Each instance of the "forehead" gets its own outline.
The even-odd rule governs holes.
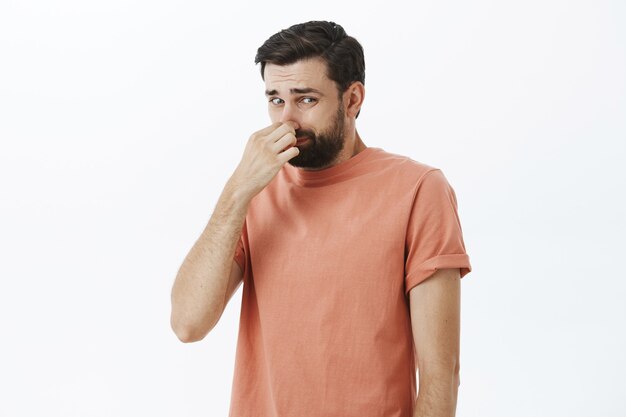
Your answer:
[[[325,62],[318,58],[313,58],[298,61],[294,63],[286,65],[278,65],[270,63],[266,64],[264,72],[265,78],[265,84],[268,89],[274,89],[281,90],[281,86],[286,86],[282,88],[290,88],[287,86],[308,87],[322,89],[326,89],[332,85],[332,81],[326,75],[326,66]]]

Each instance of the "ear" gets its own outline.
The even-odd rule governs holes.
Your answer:
[[[350,118],[355,118],[359,112],[363,102],[365,93],[364,85],[359,81],[354,81],[343,94],[344,101],[344,105],[348,107],[346,107],[346,115]]]

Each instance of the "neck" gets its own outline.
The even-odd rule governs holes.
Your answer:
[[[351,157],[359,153],[367,147],[362,140],[355,128],[352,144],[351,151]]]

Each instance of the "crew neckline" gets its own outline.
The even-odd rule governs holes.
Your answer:
[[[357,175],[359,170],[355,168],[362,162],[379,149],[375,147],[366,147],[357,154],[346,160],[340,163],[321,170],[309,171],[298,168],[293,166],[288,163],[284,165],[290,175],[295,183],[301,186],[320,186],[335,183],[351,177]]]

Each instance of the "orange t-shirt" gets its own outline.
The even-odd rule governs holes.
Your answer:
[[[413,341],[408,296],[409,290],[442,268],[459,268],[462,277],[472,270],[464,245],[455,193],[440,169],[369,146],[343,163],[318,171],[304,171],[286,163],[268,185],[250,203],[234,258],[244,272],[241,312],[229,417],[411,417],[416,398],[417,353]]]

